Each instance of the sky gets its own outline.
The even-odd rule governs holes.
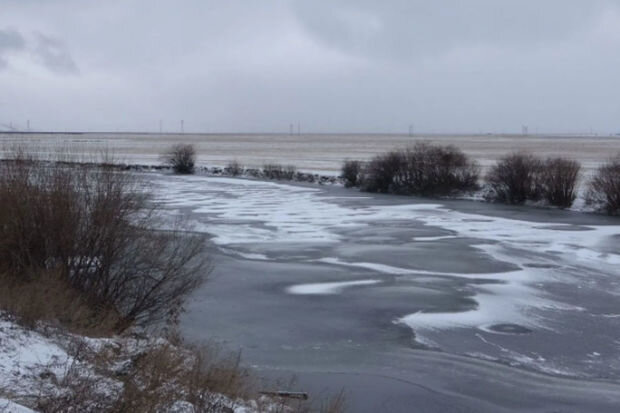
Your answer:
[[[9,128],[59,131],[157,131],[178,132],[183,122],[185,132],[288,132],[291,125],[302,132],[330,132],[407,133],[411,126],[416,133],[520,133],[523,124],[532,132],[620,133],[620,0],[261,0],[105,0],[0,0],[0,130]]]

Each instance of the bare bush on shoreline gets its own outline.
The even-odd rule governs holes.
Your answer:
[[[405,150],[403,155],[404,165],[397,174],[395,191],[402,194],[431,196],[436,195],[450,195],[454,193],[473,190],[477,188],[479,169],[476,163],[472,161],[460,150],[454,146],[439,146],[426,143],[418,143]]]
[[[540,183],[542,196],[548,204],[562,208],[569,208],[573,203],[577,195],[576,191],[581,167],[577,161],[556,157],[558,158],[549,158],[544,161],[540,176]]]
[[[541,197],[539,178],[542,167],[542,163],[538,158],[531,154],[523,152],[517,152],[502,157],[496,164],[492,166],[486,176],[486,181],[492,191],[487,195],[487,199],[493,201],[511,204],[523,204],[527,200],[539,200]]]
[[[234,176],[244,175],[245,171],[246,171],[243,165],[239,162],[235,160],[229,162],[227,166],[224,168],[224,172],[229,175]]]
[[[192,174],[195,172],[196,152],[194,146],[190,144],[175,144],[166,153],[161,156],[164,163],[172,168],[175,173],[180,174]]]
[[[569,208],[573,203],[577,195],[576,191],[581,167],[579,163],[573,160],[558,157],[554,158],[548,158],[544,160],[532,154],[524,152],[516,152],[503,157],[490,169],[486,176],[486,181],[490,190],[485,196],[488,201],[499,202],[511,204],[522,204],[528,201],[537,202],[543,200],[546,204],[562,208]]]
[[[607,213],[609,215],[620,215],[620,153],[598,168],[597,172],[590,181],[586,197],[586,202],[595,208],[599,211]]]
[[[262,169],[262,176],[269,179],[282,180],[293,180],[296,174],[296,167],[292,165],[270,164],[265,164]]]
[[[371,160],[363,171],[361,181],[361,188],[369,192],[392,193],[406,195],[414,195],[429,196],[446,195],[473,190],[478,187],[479,166],[468,158],[464,153],[454,146],[439,146],[423,142],[419,142],[413,146],[402,150],[396,150],[377,156]]]
[[[356,160],[345,160],[342,166],[341,171],[341,178],[344,182],[344,186],[347,188],[353,187],[357,187],[360,183],[363,167],[363,162]]]
[[[25,153],[17,153],[13,159],[0,162],[0,247],[0,273],[17,287],[21,282],[36,287],[37,281],[57,277],[82,296],[96,314],[107,314],[116,319],[114,331],[122,331],[133,325],[148,325],[174,319],[182,308],[184,297],[201,283],[207,267],[203,249],[203,238],[178,231],[155,231],[153,227],[157,209],[149,202],[148,192],[135,175],[121,172],[110,166],[102,165],[41,162]],[[100,317],[94,317],[90,324],[97,325]]]

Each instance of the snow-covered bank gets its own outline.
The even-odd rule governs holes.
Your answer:
[[[191,393],[180,379],[179,371],[191,368],[193,355],[183,348],[176,346],[165,339],[140,335],[106,338],[89,338],[67,333],[59,328],[41,325],[32,330],[21,326],[5,314],[0,314],[0,411],[20,413],[44,411],[65,407],[82,412],[112,411],[122,400],[124,391],[130,391],[125,386],[145,386],[141,390],[175,397],[171,399],[162,399],[152,405],[160,411],[169,411],[177,413],[203,411],[199,409],[209,407],[208,411],[246,413],[278,411],[289,411],[266,398],[251,400],[234,399],[215,392],[202,392],[199,404],[193,401],[196,395]],[[181,365],[174,365],[175,372],[134,371],[152,352],[169,351]],[[159,374],[161,379],[169,378],[158,384],[162,387],[153,389],[153,374]],[[165,358],[156,361],[165,367]]]

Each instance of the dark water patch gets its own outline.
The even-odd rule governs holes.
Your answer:
[[[534,331],[526,327],[516,324],[505,323],[501,324],[497,324],[493,325],[487,327],[486,330],[502,334],[510,334],[517,335],[530,334]]]
[[[522,266],[529,268],[549,269],[556,268],[560,268],[560,266],[558,265],[546,263],[526,263]]]
[[[576,225],[566,224],[568,225],[548,225],[536,226],[532,228],[537,229],[550,230],[565,231],[589,231],[594,230],[591,228],[586,226]]]

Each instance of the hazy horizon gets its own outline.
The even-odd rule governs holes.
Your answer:
[[[95,129],[87,130],[39,130],[32,128],[28,130],[12,129],[3,129],[0,125],[0,134],[21,134],[25,135],[48,134],[90,134],[145,135],[217,135],[264,135],[278,135],[293,136],[316,135],[357,135],[362,136],[366,135],[407,136],[414,138],[422,138],[426,136],[452,136],[456,137],[479,136],[484,136],[547,137],[590,137],[620,137],[620,132],[599,133],[593,130],[580,132],[560,131],[543,132],[539,131],[530,131],[526,134],[516,131],[465,131],[461,132],[439,131],[416,131],[412,133],[393,131],[376,131],[372,132],[356,131],[303,131],[290,133],[289,131],[186,131],[164,130],[160,132],[155,130],[99,130]]]

